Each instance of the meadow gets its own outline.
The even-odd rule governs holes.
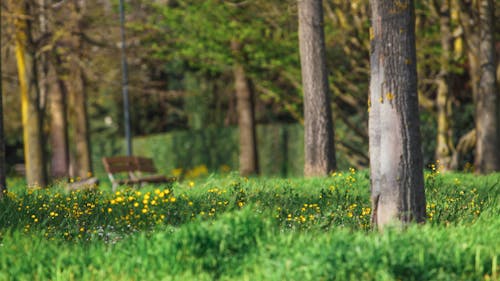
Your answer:
[[[500,174],[485,176],[455,173],[443,175],[435,170],[425,172],[428,222],[424,225],[411,225],[404,229],[388,229],[381,233],[371,230],[368,172],[351,169],[325,178],[302,179],[244,178],[232,173],[212,175],[161,186],[147,186],[140,189],[124,188],[112,193],[105,182],[95,190],[66,192],[59,183],[47,190],[27,190],[22,180],[9,179],[10,188],[1,201],[0,224],[0,280],[489,280],[499,280],[500,232],[500,208],[498,202],[500,192]]]

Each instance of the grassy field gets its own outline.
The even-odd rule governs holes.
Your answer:
[[[122,189],[113,194],[105,185],[94,191],[65,192],[57,184],[49,190],[26,190],[22,181],[10,180],[10,190],[1,202],[0,225],[0,280],[499,280],[500,239],[499,174],[483,177],[466,174],[452,174],[426,173],[426,187],[428,222],[424,225],[413,225],[404,230],[392,229],[379,233],[370,229],[369,181],[367,173],[351,170],[320,179],[298,179],[241,178],[234,174],[220,175],[158,187],[151,186],[140,189]]]

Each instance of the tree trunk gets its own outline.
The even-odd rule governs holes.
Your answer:
[[[4,197],[3,196],[3,192],[7,190],[6,179],[6,167],[5,158],[6,154],[5,147],[4,131],[3,112],[3,99],[2,68],[2,64],[1,53],[0,55],[0,198]],[[0,23],[0,46],[2,46],[2,26]],[[0,15],[2,12],[2,5],[0,5]]]
[[[240,148],[239,161],[239,166],[240,174],[245,176],[259,173],[256,131],[254,107],[254,94],[249,80],[246,76],[245,69],[238,60],[241,55],[241,46],[239,42],[232,40],[231,47],[236,58],[233,68],[233,73],[235,81],[236,100],[238,116],[239,136],[239,144]]]
[[[415,22],[414,5],[413,0],[395,1],[371,0],[372,17],[371,44],[371,74],[369,104],[369,140],[371,183],[372,215],[372,223],[380,229],[391,223],[399,221],[405,223],[412,221],[423,222],[425,218],[425,199],[418,105],[415,38]]]
[[[43,145],[41,117],[41,113],[39,107],[39,97],[36,73],[35,55],[27,52],[27,46],[30,41],[30,30],[29,25],[25,17],[18,17],[15,22],[16,30],[16,57],[18,70],[22,117],[24,145],[24,153],[27,182],[28,186],[38,186],[45,187],[46,183],[46,177],[45,164],[43,152]],[[27,15],[27,3],[23,1],[18,6],[18,15]]]
[[[80,68],[74,76],[71,94],[72,97],[74,117],[74,131],[75,155],[75,161],[74,165],[75,169],[75,176],[76,176],[82,179],[88,178],[92,173],[91,153],[90,148],[88,124],[86,92],[86,86],[84,74]]]
[[[479,77],[475,107],[476,118],[475,122],[476,132],[476,142],[475,165],[476,172],[482,174],[496,171],[500,171],[500,126],[498,118],[499,104],[499,94],[496,83],[496,66],[494,36],[494,4],[493,0],[479,0],[480,28],[480,41],[477,55],[479,62]]]
[[[452,57],[453,37],[451,30],[450,0],[442,0],[441,4],[438,11],[440,23],[441,41],[442,52],[441,57],[440,72],[437,79],[438,87],[436,101],[437,107],[437,132],[435,158],[440,170],[446,171],[451,169],[452,159],[452,154],[454,150],[453,141],[453,133],[450,121],[452,118],[452,108],[451,104],[452,98],[450,94],[451,79],[450,66]]]
[[[298,0],[299,34],[299,41],[302,78],[304,97],[304,120],[305,156],[304,176],[326,176],[336,168],[335,150],[334,143],[334,131],[328,84],[328,75],[326,67],[325,46],[324,38],[322,0]]]
[[[68,73],[62,70],[61,66],[63,63],[56,53],[55,55],[56,59],[54,66],[56,72],[57,82],[60,89],[52,91],[49,97],[51,116],[51,133],[50,138],[52,150],[51,169],[52,176],[55,178],[64,178],[69,176],[69,155],[68,134],[67,111],[67,99],[68,91],[64,77]]]

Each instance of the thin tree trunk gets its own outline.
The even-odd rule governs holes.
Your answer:
[[[87,111],[87,89],[86,80],[83,67],[79,65],[72,74],[73,82],[71,89],[72,104],[74,115],[74,135],[73,135],[75,146],[74,162],[73,166],[75,170],[75,176],[82,179],[89,178],[92,174],[92,167],[90,141],[89,127]],[[77,33],[83,33],[85,27],[84,18],[86,11],[86,2],[83,0],[74,1],[74,12],[76,13],[77,23]],[[75,44],[76,59],[78,64],[82,64],[84,57],[84,51],[82,38],[77,36]]]
[[[476,117],[475,123],[476,129],[476,141],[475,166],[476,172],[482,174],[496,171],[500,171],[500,126],[498,118],[499,104],[499,94],[496,83],[496,76],[495,69],[496,65],[494,37],[494,4],[493,0],[479,0],[480,29],[480,41],[478,57],[479,63],[479,79],[477,87],[477,93],[475,105]]]
[[[88,118],[87,114],[86,85],[84,76],[82,70],[78,70],[74,78],[74,81],[71,92],[73,104],[74,118],[74,132],[75,154],[75,167],[76,171],[75,175],[80,178],[84,179],[92,175],[92,171],[91,154],[89,141]]]
[[[5,158],[6,154],[5,147],[4,131],[3,112],[3,99],[2,68],[2,64],[1,53],[0,55],[0,198],[2,198],[4,193],[7,189],[6,178],[6,167]],[[0,22],[0,46],[2,46],[2,26]],[[2,5],[0,5],[0,15],[2,12]]]
[[[49,90],[49,64],[48,57],[46,52],[40,52],[37,56],[38,63],[37,64],[38,68],[37,71],[38,75],[39,93],[39,105],[41,109],[44,109],[46,104]],[[38,8],[37,12],[38,14],[38,22],[40,30],[40,34],[39,36],[43,38],[47,35],[48,31],[46,3],[46,0],[37,0],[37,4]],[[43,120],[44,116],[41,114],[42,124],[44,123]],[[42,45],[41,48],[46,47]]]
[[[324,176],[336,169],[336,165],[334,141],[334,131],[328,84],[328,75],[326,67],[325,46],[324,38],[322,0],[298,0],[299,28],[299,40],[302,80],[304,95],[304,119],[305,157],[304,176]]]
[[[39,96],[36,75],[36,65],[34,55],[27,52],[27,46],[29,42],[30,34],[29,24],[25,18],[17,18],[15,23],[16,27],[16,57],[17,63],[21,97],[21,104],[23,131],[24,147],[24,153],[27,182],[29,186],[37,186],[46,187],[46,175],[43,151],[43,145],[41,119],[41,113],[39,107]],[[27,3],[23,1],[18,5],[18,15],[26,15],[27,7]]]
[[[52,176],[55,178],[65,178],[69,176],[69,155],[68,134],[67,111],[67,99],[68,91],[64,77],[65,71],[61,70],[62,60],[55,54],[56,60],[54,66],[55,67],[58,86],[58,90],[52,91],[49,97],[51,116],[51,133],[50,138],[52,150],[51,168]]]
[[[371,0],[372,17],[371,44],[371,72],[369,108],[369,138],[372,210],[372,223],[380,229],[391,223],[399,221],[405,223],[412,221],[423,222],[425,218],[425,198],[419,122],[415,40],[415,23],[414,4],[412,0],[396,1]]]
[[[240,43],[234,40],[231,44],[232,50],[236,58],[233,68],[233,73],[235,81],[236,100],[238,116],[239,138],[240,153],[239,156],[239,166],[240,174],[245,176],[259,173],[257,146],[256,129],[254,107],[254,94],[249,80],[246,76],[245,69],[238,60],[241,51],[241,47]]]
[[[452,57],[453,39],[451,28],[450,0],[441,0],[441,4],[438,11],[440,23],[442,55],[441,56],[440,72],[437,79],[438,88],[436,100],[437,108],[437,129],[436,148],[435,155],[439,168],[444,171],[451,169],[452,155],[454,149],[453,142],[453,132],[450,122],[452,119],[452,109],[451,104],[452,98],[450,94],[451,79],[450,66]]]

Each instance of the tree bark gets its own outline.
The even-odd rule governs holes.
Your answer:
[[[328,82],[328,75],[326,67],[325,44],[324,38],[322,0],[298,0],[299,34],[299,40],[302,80],[304,96],[304,120],[305,156],[304,176],[325,176],[336,169],[336,163],[334,141],[334,128],[330,100]]]
[[[89,177],[92,173],[91,152],[90,148],[89,135],[87,110],[86,87],[85,79],[81,69],[78,69],[77,73],[75,73],[71,92],[74,117],[74,131],[75,155],[75,161],[74,165],[75,169],[75,176],[84,179]]]
[[[233,72],[235,83],[236,98],[238,117],[240,154],[239,155],[239,169],[241,175],[246,176],[259,173],[257,146],[256,130],[254,106],[254,97],[253,90],[247,77],[243,65],[238,61],[241,54],[241,44],[235,40],[232,40],[231,47],[236,58],[233,68]]]
[[[387,225],[398,221],[405,223],[412,221],[423,222],[425,218],[425,199],[418,105],[416,60],[415,39],[415,23],[414,4],[412,0],[396,1],[371,0],[372,17],[371,44],[371,74],[369,104],[369,140],[371,183],[372,215],[372,223],[381,230]]]
[[[51,168],[52,177],[57,178],[65,178],[69,176],[69,154],[68,133],[67,110],[67,100],[68,90],[66,84],[65,77],[68,73],[62,69],[62,61],[57,54],[54,54],[55,58],[55,62],[53,66],[55,70],[58,86],[58,90],[52,91],[49,97],[51,116],[50,140],[52,149]]]
[[[15,22],[16,30],[16,57],[18,70],[22,117],[24,146],[24,153],[27,182],[28,186],[37,186],[46,187],[46,177],[45,164],[43,150],[43,140],[41,118],[41,114],[39,106],[39,93],[36,74],[36,70],[35,55],[27,51],[27,47],[30,41],[30,27],[25,17],[18,17]],[[21,1],[18,5],[18,15],[27,15],[28,5],[26,1]]]
[[[73,175],[81,179],[85,179],[91,176],[93,171],[92,166],[90,140],[87,105],[87,85],[83,67],[82,66],[85,57],[84,52],[83,39],[79,36],[75,39],[75,54],[74,61],[69,63],[77,63],[80,65],[74,69],[71,74],[73,83],[71,84],[70,94],[72,102],[74,131],[73,138],[75,145],[75,154],[73,158]],[[83,34],[85,27],[84,17],[86,10],[86,4],[84,0],[78,0],[73,3],[77,21],[76,26],[76,30],[78,34]]]
[[[452,108],[451,104],[452,100],[450,93],[451,80],[450,65],[452,57],[453,37],[451,30],[450,0],[442,0],[440,5],[436,4],[438,11],[440,24],[441,42],[441,49],[442,47],[440,70],[437,80],[438,87],[436,100],[437,110],[437,131],[435,157],[440,170],[446,171],[451,169],[452,159],[452,154],[454,150],[453,139],[453,131],[450,122],[452,119]]]
[[[493,0],[479,0],[480,33],[480,41],[477,55],[479,62],[479,77],[475,107],[476,121],[475,119],[476,134],[475,172],[483,174],[496,171],[500,171],[500,126],[498,118],[499,104],[499,94],[496,83],[496,65],[494,35],[494,4]]]

